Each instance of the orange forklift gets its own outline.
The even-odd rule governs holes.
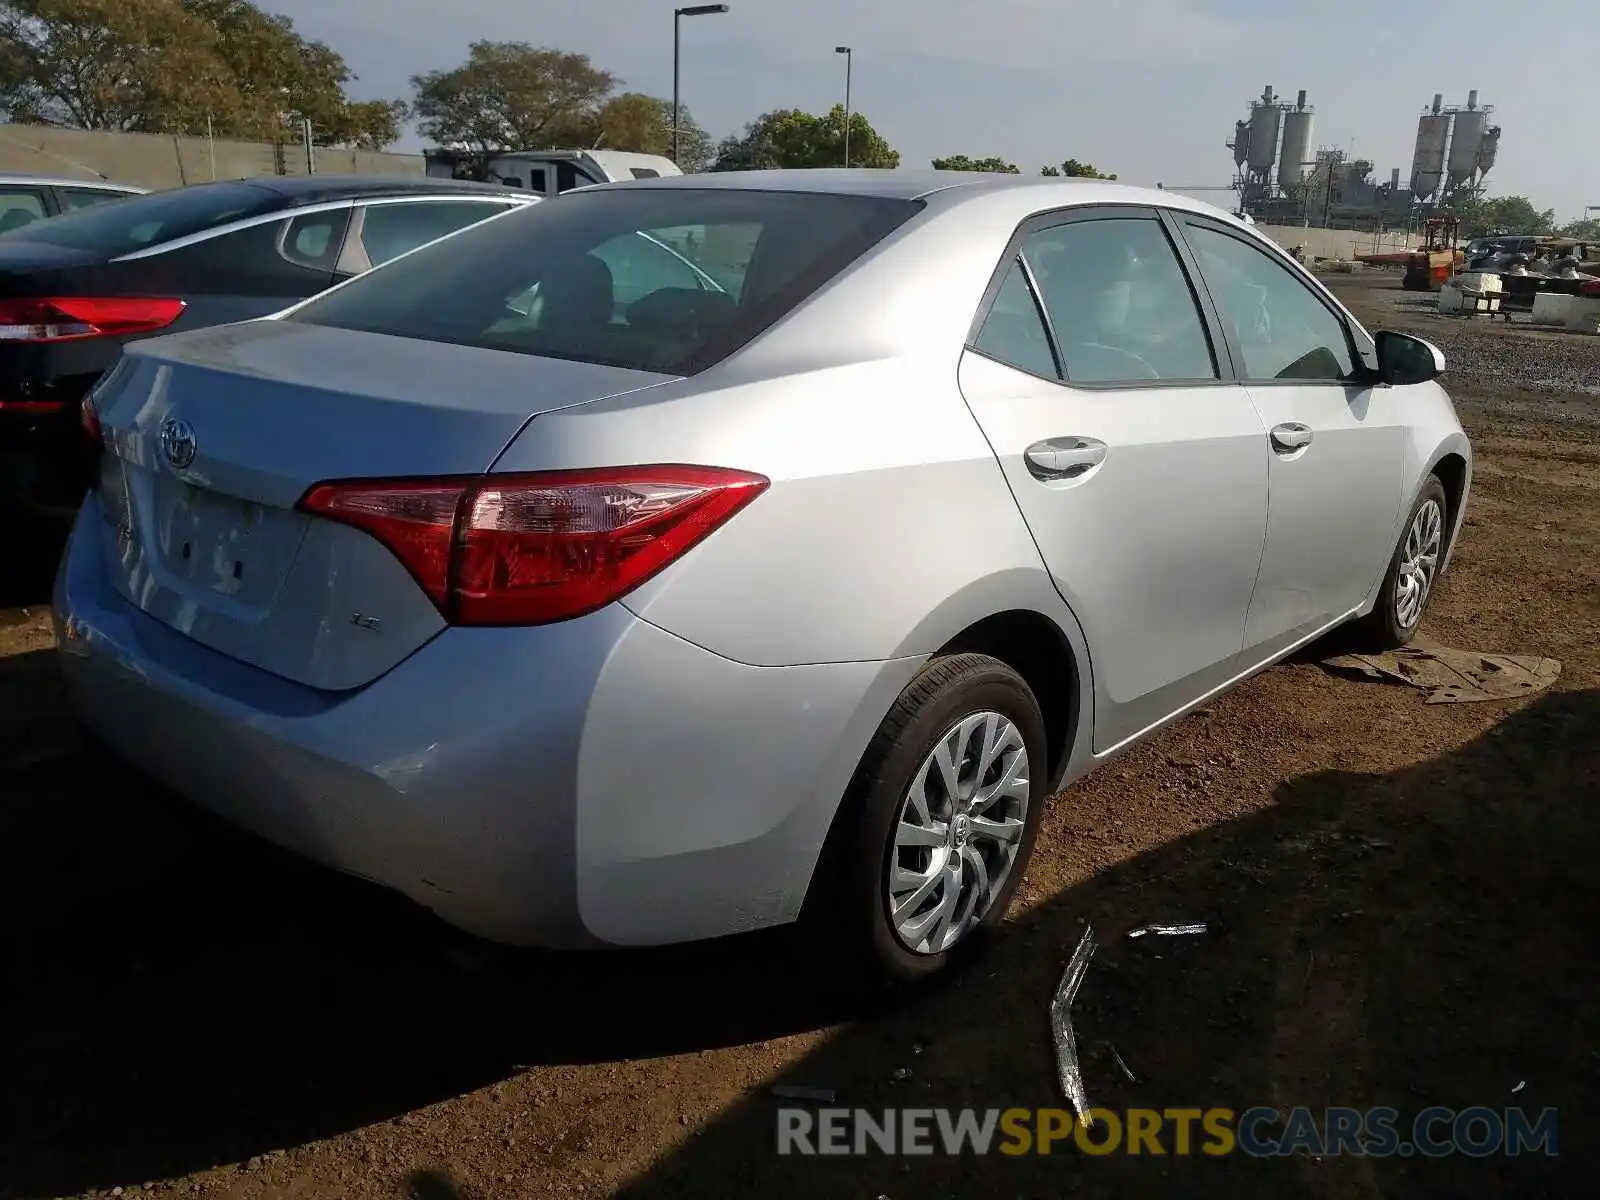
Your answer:
[[[1423,227],[1424,239],[1421,247],[1409,253],[1404,260],[1405,268],[1402,286],[1405,290],[1438,292],[1446,280],[1465,264],[1465,256],[1459,245],[1460,219],[1454,215],[1427,217]]]

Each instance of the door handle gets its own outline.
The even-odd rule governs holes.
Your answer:
[[[1277,425],[1270,432],[1270,439],[1275,451],[1284,454],[1291,454],[1310,445],[1314,436],[1313,429],[1301,423],[1291,422]]]
[[[1081,477],[1100,465],[1106,457],[1108,449],[1104,442],[1092,438],[1068,436],[1048,439],[1030,445],[1024,453],[1024,460],[1031,475],[1042,481],[1054,481]]]

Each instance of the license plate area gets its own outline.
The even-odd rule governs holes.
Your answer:
[[[145,549],[163,583],[189,593],[207,592],[253,609],[269,607],[294,561],[304,532],[305,520],[300,514],[270,507],[197,486],[165,471],[141,471],[123,464],[129,512],[123,523],[130,536],[138,536],[141,524],[150,543]],[[140,490],[146,491],[148,507],[141,503]],[[139,521],[141,507],[150,520]]]

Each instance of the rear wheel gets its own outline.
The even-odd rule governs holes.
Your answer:
[[[909,984],[938,975],[973,950],[1005,915],[1032,850],[1047,785],[1045,725],[1033,692],[1016,672],[999,660],[976,653],[935,660],[907,687],[885,719],[863,759],[844,818],[849,823],[840,846],[838,888],[830,924],[852,944],[878,979]]]
[[[1438,477],[1430,477],[1413,507],[1392,558],[1373,611],[1356,626],[1362,647],[1380,651],[1407,645],[1413,638],[1433,592],[1443,560],[1448,502],[1444,488]]]

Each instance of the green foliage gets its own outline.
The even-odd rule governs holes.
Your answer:
[[[975,159],[965,155],[957,155],[946,158],[932,160],[932,165],[935,170],[1021,174],[1017,166],[998,157]]]
[[[405,106],[387,101],[352,102],[343,89],[354,77],[340,55],[322,43],[301,38],[288,18],[268,14],[247,0],[0,0],[0,104],[13,120],[64,124],[81,128],[195,134],[210,128],[220,136],[268,139],[296,136],[299,119],[310,118],[318,142],[379,147],[397,139]]]
[[[728,137],[719,145],[712,171],[837,167],[844,165],[845,110],[840,104],[822,117],[796,109],[771,111],[747,125],[742,134]],[[856,112],[850,118],[850,166],[868,168],[893,168],[899,165],[900,156],[874,128],[863,114]]]
[[[476,41],[469,46],[468,60],[456,68],[412,77],[415,99],[411,110],[419,120],[419,132],[443,146],[481,150],[533,150],[590,141],[600,109],[616,82],[615,76],[594,66],[587,55],[537,47],[524,42]]]
[[[1562,225],[1559,230],[1561,234],[1586,242],[1600,243],[1600,218],[1575,219]]]
[[[1525,195],[1504,197],[1465,197],[1452,202],[1450,209],[1461,221],[1461,236],[1469,238],[1498,233],[1517,234],[1549,234],[1555,229],[1555,210],[1538,211]]]
[[[1041,176],[1046,177],[1053,177],[1057,178],[1061,177],[1062,173],[1059,167],[1051,165],[1047,165],[1041,169]]]
[[[1090,179],[1115,180],[1119,177],[1115,174],[1105,174],[1092,165],[1075,159],[1067,159],[1061,166],[1059,172],[1051,168],[1046,168],[1043,173],[1047,175],[1058,175],[1070,178],[1083,178]]]
[[[578,144],[599,148],[652,154],[671,158],[673,154],[672,101],[638,93],[624,93],[606,100],[589,121]],[[678,165],[686,174],[705,170],[714,155],[712,139],[696,122],[686,106],[680,106],[679,120],[680,128]]]

